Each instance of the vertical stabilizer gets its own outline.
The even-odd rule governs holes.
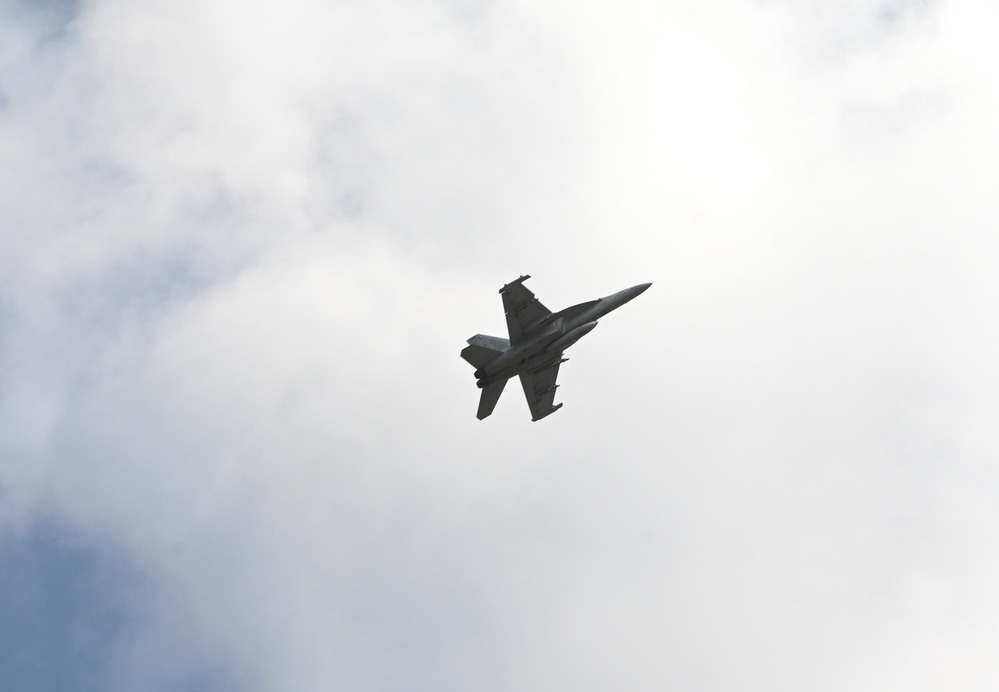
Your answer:
[[[508,380],[504,379],[488,385],[481,390],[480,400],[477,414],[477,418],[481,420],[491,415]]]
[[[478,334],[467,340],[468,346],[460,352],[461,357],[477,368],[483,368],[502,354],[510,345],[509,340],[499,337]]]

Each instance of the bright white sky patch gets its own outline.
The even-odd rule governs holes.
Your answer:
[[[115,556],[117,574],[141,575],[143,598],[128,603],[126,623],[101,642],[103,689],[408,689],[993,690],[996,684],[999,482],[994,425],[999,409],[996,210],[996,11],[985,2],[706,3],[432,2],[95,2],[44,10],[10,3],[0,9],[0,524],[9,555],[34,555],[39,526],[54,526]],[[563,411],[535,425],[513,384],[489,421],[474,420],[478,392],[458,350],[474,332],[504,334],[498,287],[525,272],[542,302],[556,309],[650,280],[654,287],[575,347],[560,377]],[[39,618],[7,604],[0,617]],[[69,587],[55,578],[43,601]]]

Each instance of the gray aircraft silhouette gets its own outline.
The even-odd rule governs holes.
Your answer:
[[[477,415],[480,421],[492,413],[508,380],[519,375],[532,416],[532,421],[538,421],[561,408],[562,403],[553,406],[559,366],[568,359],[562,357],[565,350],[594,328],[598,319],[628,302],[648,289],[651,283],[640,284],[606,297],[582,303],[554,313],[541,304],[532,292],[522,284],[531,276],[524,275],[500,288],[510,339],[479,334],[467,339],[468,346],[461,351],[460,356],[476,368],[475,375],[481,392]]]

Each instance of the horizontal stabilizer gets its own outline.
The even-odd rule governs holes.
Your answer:
[[[509,345],[509,341],[503,338],[479,334],[467,340],[469,345],[461,351],[461,357],[478,369],[483,368],[502,354]]]
[[[477,418],[481,420],[491,415],[499,399],[508,380],[504,379],[488,385],[481,390],[480,400],[477,414]]]

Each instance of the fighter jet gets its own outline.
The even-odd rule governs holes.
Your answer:
[[[563,403],[554,404],[556,381],[560,365],[569,359],[563,357],[564,351],[596,327],[598,319],[628,302],[648,289],[651,283],[640,284],[606,297],[579,304],[554,313],[539,302],[533,293],[522,284],[531,276],[524,275],[502,287],[499,292],[502,296],[510,339],[479,334],[467,339],[468,346],[461,351],[461,357],[476,368],[474,375],[481,390],[477,418],[482,420],[492,413],[508,380],[515,376],[519,376],[534,421],[540,420],[560,409]]]

